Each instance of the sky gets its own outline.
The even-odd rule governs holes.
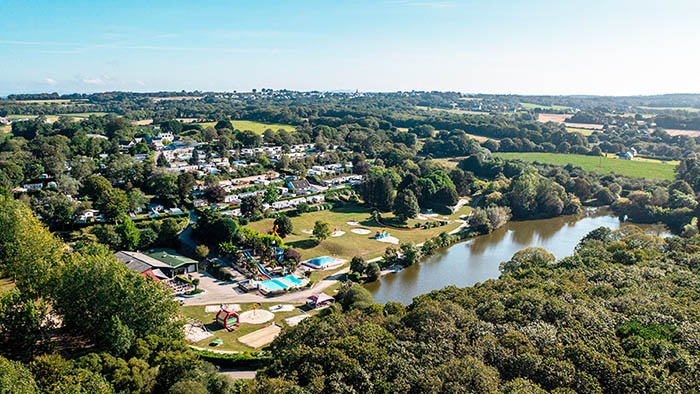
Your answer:
[[[113,1],[109,0],[0,0],[0,94],[47,92],[71,93],[120,90],[137,91],[249,91],[253,89],[396,91],[425,90],[457,91],[466,93],[630,95],[672,93],[700,93],[700,3],[696,0],[549,0],[318,0]]]

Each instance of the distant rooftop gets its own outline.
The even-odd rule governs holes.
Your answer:
[[[154,249],[150,249],[142,252],[146,256],[164,263],[173,268],[177,268],[184,265],[191,264],[197,264],[197,261],[186,257],[179,254],[172,249],[158,248]]]

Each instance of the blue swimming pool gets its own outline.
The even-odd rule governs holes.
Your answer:
[[[328,256],[323,256],[317,258],[311,259],[303,263],[314,268],[324,268],[341,263],[341,260]]]
[[[287,288],[296,287],[301,285],[302,281],[292,275],[288,275],[280,278],[276,278],[260,282],[260,284],[265,290],[270,291],[274,291],[283,290]]]

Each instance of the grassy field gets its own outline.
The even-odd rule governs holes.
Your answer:
[[[201,321],[205,326],[214,336],[193,344],[199,347],[215,349],[208,345],[217,337],[223,339],[223,344],[214,348],[222,350],[242,351],[253,351],[261,349],[255,349],[236,340],[241,337],[264,327],[273,322],[283,327],[287,326],[283,319],[294,316],[300,315],[304,312],[298,308],[301,304],[295,304],[296,309],[289,312],[279,312],[275,313],[275,317],[272,321],[261,324],[255,324],[243,323],[234,330],[231,333],[214,322],[216,312],[206,313],[204,305],[199,305],[185,306],[181,307],[181,312],[184,316]],[[279,304],[277,303],[262,303],[261,309],[267,310],[271,306]],[[253,304],[240,304],[242,311],[250,310]],[[314,312],[308,313],[313,314]]]
[[[520,105],[524,108],[529,110],[533,109],[550,110],[567,110],[572,108],[568,106],[554,105],[547,106],[538,104],[521,102]]]
[[[665,110],[671,111],[675,111],[679,110],[681,111],[696,112],[700,112],[700,108],[688,107],[658,107],[642,106],[638,106],[640,107],[635,107],[644,110],[666,111]]]
[[[15,285],[12,279],[8,278],[0,278],[0,294],[12,290],[15,286]]]
[[[249,130],[254,132],[258,134],[262,134],[265,130],[270,129],[277,131],[281,129],[288,131],[295,131],[296,127],[291,125],[281,124],[271,124],[253,121],[241,120],[233,120],[231,122],[235,129],[242,130],[242,131]],[[203,123],[198,123],[202,128],[213,127],[217,122],[205,122]]]
[[[635,161],[645,162],[656,163],[663,163],[673,165],[677,165],[681,162],[677,160],[666,161],[657,159],[645,158],[637,156],[632,160]],[[606,153],[605,156],[611,158],[617,158],[617,155],[612,153]]]
[[[568,164],[581,167],[589,171],[596,171],[600,173],[605,173],[612,172],[621,175],[646,178],[659,179],[666,179],[670,180],[674,179],[674,170],[675,166],[671,164],[640,161],[632,161],[606,157],[602,157],[568,154],[546,153],[499,153],[492,154],[496,157],[500,157],[504,159],[518,159],[530,162],[538,162],[564,166]]]
[[[578,132],[582,134],[587,136],[591,135],[594,131],[598,131],[597,130],[581,128],[570,127],[566,127],[566,130],[569,132]]]
[[[442,165],[443,166],[451,169],[456,168],[461,160],[467,157],[468,156],[456,156],[458,157],[440,158],[436,159],[432,159],[432,161],[436,162]]]
[[[301,254],[303,260],[321,256],[332,256],[348,260],[357,255],[370,259],[380,256],[390,244],[377,241],[370,237],[377,232],[386,228],[376,223],[371,217],[370,209],[357,205],[348,205],[334,209],[304,214],[300,216],[291,218],[295,232],[284,239],[286,244],[298,250]],[[389,230],[390,234],[398,238],[401,243],[411,242],[418,244],[443,232],[448,232],[457,228],[461,224],[453,222],[446,226],[423,230],[407,231]],[[317,245],[310,234],[317,220],[325,221],[330,224],[331,229],[338,229],[344,231],[344,235],[337,237],[330,237]],[[267,233],[272,227],[273,219],[265,219],[246,226],[262,233]],[[446,216],[450,220],[459,218],[459,216],[468,214],[470,207],[462,207],[457,213]],[[349,230],[357,227],[367,228],[372,232],[366,236],[353,233]],[[396,218],[390,212],[382,215],[383,221],[388,224]],[[418,222],[425,222],[417,220],[409,220],[409,227]],[[361,226],[351,226],[346,222],[359,222]]]

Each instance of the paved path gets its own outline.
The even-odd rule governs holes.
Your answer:
[[[225,369],[219,369],[219,373],[226,375],[234,379],[254,379],[256,376],[257,370],[247,370]]]
[[[207,289],[207,292],[202,296],[196,298],[184,299],[184,305],[199,305],[239,303],[255,303],[268,302],[291,303],[307,303],[307,298],[312,295],[320,293],[337,282],[340,276],[349,272],[349,268],[344,268],[333,275],[317,283],[310,288],[273,297],[267,297],[257,294],[239,294],[233,289],[234,285],[224,282],[220,282],[221,289],[211,290],[209,286],[199,286]],[[209,276],[201,274],[196,275],[192,276],[203,278]]]

